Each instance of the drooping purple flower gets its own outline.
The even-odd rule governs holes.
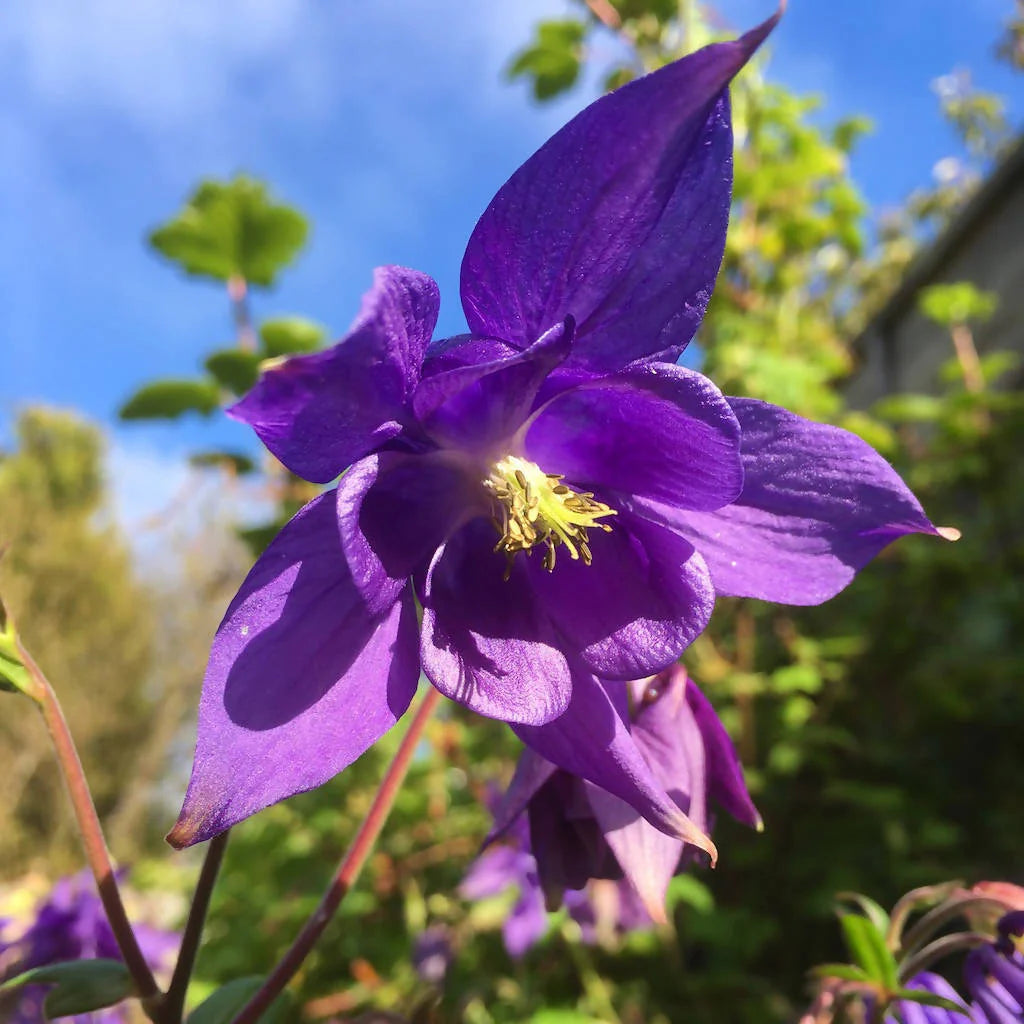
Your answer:
[[[412,958],[413,965],[419,977],[430,984],[439,985],[443,982],[454,956],[450,930],[445,925],[433,924],[417,935],[413,943]]]
[[[773,27],[777,16],[736,41],[710,46],[598,100],[557,133],[503,185],[473,231],[462,266],[462,302],[471,333],[430,344],[438,310],[437,286],[415,270],[382,268],[351,332],[335,348],[274,366],[233,410],[289,469],[314,482],[342,481],[294,517],[253,568],[217,631],[204,684],[195,762],[182,814],[169,839],[177,847],[204,840],[274,802],[323,783],[358,757],[406,712],[422,670],[438,691],[480,713],[506,721],[536,754],[622,800],[663,833],[712,850],[710,842],[657,781],[618,710],[626,691],[597,682],[647,677],[670,665],[707,624],[716,593],[814,604],[839,591],[884,545],[907,532],[937,532],[893,470],[866,443],[836,428],[818,425],[759,401],[725,398],[705,377],[674,364],[701,321],[721,260],[732,189],[728,84]]]
[[[30,969],[64,961],[95,959],[121,959],[119,948],[109,925],[92,877],[87,871],[57,881],[26,923],[10,918],[0,930],[0,980]],[[135,928],[141,951],[152,969],[160,970],[169,965],[179,943],[175,933],[138,923]],[[44,1018],[42,1006],[49,986],[31,985],[15,991],[10,1005],[4,1004],[5,1020],[12,1024],[39,1024]],[[125,1024],[130,1018],[124,1005],[69,1018],[76,1024]]]
[[[522,755],[512,782],[496,813],[491,839],[529,819],[531,847],[538,866],[539,882],[550,906],[559,906],[566,890],[580,889],[591,879],[626,879],[651,919],[664,920],[665,892],[683,857],[685,843],[656,829],[629,804],[584,779],[559,770],[529,749]],[[658,784],[702,833],[710,832],[712,818],[709,804],[714,801],[741,822],[759,828],[762,821],[748,794],[737,755],[714,710],[681,665],[674,665],[654,678],[629,684],[628,693],[615,696],[617,684],[605,684],[617,703],[631,736]]]
[[[458,889],[463,898],[476,901],[498,896],[511,889],[515,891],[515,900],[502,925],[503,943],[510,956],[520,958],[545,935],[548,925],[547,908],[525,815],[520,815],[504,829],[499,840],[490,844],[474,861]],[[580,926],[582,939],[589,944],[597,942],[600,935],[610,932],[621,934],[650,926],[652,922],[627,882],[593,883],[578,890],[567,890],[561,894],[560,904]]]
[[[885,1018],[885,1024],[974,1024],[976,1018],[965,1008],[965,1012],[960,1012],[947,1008],[927,1005],[907,1000],[901,1000],[894,1003],[894,1008],[898,1013],[898,1017],[890,1011]],[[961,997],[945,978],[932,972],[925,971],[918,974],[904,987],[908,989],[928,992],[962,1005],[963,1001]]]

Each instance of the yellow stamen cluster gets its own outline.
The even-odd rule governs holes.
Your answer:
[[[595,500],[591,492],[576,492],[563,483],[561,475],[544,473],[535,463],[510,454],[494,464],[483,484],[492,499],[493,523],[500,537],[494,551],[503,551],[508,558],[507,579],[516,553],[531,551],[535,546],[544,545],[543,567],[550,571],[554,570],[557,545],[564,544],[573,560],[582,559],[587,566],[593,561],[587,531],[594,527],[610,533],[611,527],[597,520],[617,513],[607,505]]]

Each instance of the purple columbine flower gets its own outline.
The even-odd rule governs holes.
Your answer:
[[[666,890],[686,851],[685,843],[655,828],[627,802],[579,777],[569,774],[529,750],[522,755],[512,782],[496,813],[491,840],[529,819],[530,847],[536,860],[540,886],[551,909],[561,904],[565,891],[582,889],[590,879],[625,879],[652,920],[663,921]],[[625,694],[620,684],[602,684],[618,707],[637,747],[658,784],[701,833],[710,832],[712,819],[709,804],[713,800],[739,821],[759,829],[762,821],[748,794],[735,750],[715,711],[681,665],[675,665],[653,678],[629,684]]]
[[[168,839],[178,847],[204,840],[278,800],[319,785],[351,763],[406,713],[422,670],[437,690],[476,712],[506,721],[539,756],[623,799],[660,830],[711,850],[710,842],[658,785],[601,679],[625,681],[655,674],[673,662],[707,624],[717,593],[812,605],[834,595],[881,549],[903,533],[937,532],[892,468],[857,437],[758,401],[725,398],[708,379],[675,363],[701,321],[721,262],[730,204],[732,145],[727,85],[775,25],[778,15],[736,41],[712,45],[595,101],[548,141],[500,189],[472,233],[462,266],[462,303],[471,333],[430,344],[438,312],[438,289],[426,275],[396,267],[381,268],[349,335],[326,352],[296,357],[268,370],[231,414],[252,427],[283,465],[311,482],[341,482],[300,511],[260,558],[229,608],[214,641],[200,705],[196,760],[181,816]]]
[[[5,921],[0,933],[0,978],[10,977],[30,969],[64,961],[92,959],[122,959],[90,873],[83,872],[59,880],[35,910],[33,919],[24,927],[16,920]],[[179,937],[172,932],[137,924],[135,928],[141,951],[152,969],[159,970],[169,965],[177,949]],[[11,1024],[37,1024],[44,1019],[42,1005],[50,986],[31,985],[16,991],[12,1003],[2,1009],[11,1015],[2,1017]],[[76,1024],[125,1024],[131,1019],[124,1005],[69,1018]]]
[[[984,945],[970,952],[964,963],[964,981],[972,999],[973,1015],[980,1024],[1022,1024],[1024,1020],[1024,909],[1005,914],[998,923],[998,937],[994,943]]]

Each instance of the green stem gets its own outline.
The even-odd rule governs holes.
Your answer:
[[[160,1019],[168,1024],[178,1024],[182,1020],[186,994],[195,963],[212,894],[223,859],[230,832],[226,831],[210,840],[194,893],[171,982],[161,1007]]]
[[[254,1024],[294,977],[320,937],[357,878],[391,810],[426,725],[440,700],[440,692],[430,687],[420,704],[383,779],[371,806],[354,839],[317,907],[278,964],[246,1005],[232,1020],[231,1024]]]
[[[78,753],[55,691],[28,651],[19,643],[17,652],[32,681],[33,689],[30,695],[37,701],[52,740],[57,760],[63,774],[89,866],[95,879],[106,915],[126,965],[135,983],[137,994],[144,1002],[153,1000],[160,992],[154,977],[142,953],[124,907],[103,833]]]

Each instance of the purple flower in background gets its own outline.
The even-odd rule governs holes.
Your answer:
[[[421,979],[433,985],[441,985],[453,959],[452,937],[449,929],[443,925],[430,925],[416,937],[413,945],[412,958],[413,966]]]
[[[964,967],[964,980],[971,997],[973,1014],[979,1024],[1022,1024],[1024,1020],[1024,916],[1024,909],[1005,914],[998,923],[998,937],[996,942],[979,947],[968,954]]]
[[[91,875],[87,871],[58,881],[46,897],[36,908],[31,922],[20,928],[17,920],[7,919],[0,930],[0,977],[9,977],[29,969],[63,961],[106,958],[121,960],[121,955],[105,914]],[[4,1020],[12,1024],[40,1024],[44,1019],[42,1006],[49,986],[32,985],[15,991],[11,1003],[3,1004]],[[168,965],[178,946],[178,936],[171,932],[136,924],[135,929],[143,955],[154,971]],[[130,1019],[124,1005],[69,1018],[77,1024],[124,1024]]]
[[[430,344],[438,312],[438,289],[426,275],[396,267],[380,268],[352,331],[332,349],[273,366],[233,410],[290,470],[313,482],[341,481],[297,514],[254,566],[217,632],[204,684],[195,762],[182,814],[169,839],[177,847],[201,841],[280,799],[323,783],[358,757],[406,712],[422,670],[438,691],[481,714],[505,720],[538,756],[610,793],[667,835],[713,851],[711,842],[656,779],[621,713],[626,681],[666,669],[706,626],[717,593],[813,605],[835,594],[881,549],[903,533],[937,532],[891,467],[857,437],[754,400],[725,398],[706,377],[675,364],[703,316],[722,257],[730,202],[732,145],[727,85],[772,29],[778,16],[737,40],[708,47],[594,102],[544,145],[502,187],[474,229],[462,265],[462,303],[471,333]]]
[[[551,908],[560,905],[565,890],[581,889],[591,879],[626,879],[649,917],[663,922],[666,889],[685,852],[685,843],[654,828],[629,804],[582,778],[571,775],[527,750],[521,758],[512,782],[496,813],[491,839],[529,820],[531,848],[536,860],[540,886]],[[748,794],[733,745],[713,709],[682,666],[676,665],[653,678],[628,685],[628,704],[618,684],[606,685],[656,782],[703,833],[711,830],[710,800],[716,802],[738,820],[759,829],[762,821]]]
[[[946,1008],[926,1005],[902,999],[894,1004],[899,1016],[888,1013],[885,1018],[885,1024],[971,1024],[976,1018],[965,1008],[963,1013]],[[926,971],[916,975],[906,986],[907,989],[926,991],[962,1005],[963,1000],[951,985],[940,975]]]

